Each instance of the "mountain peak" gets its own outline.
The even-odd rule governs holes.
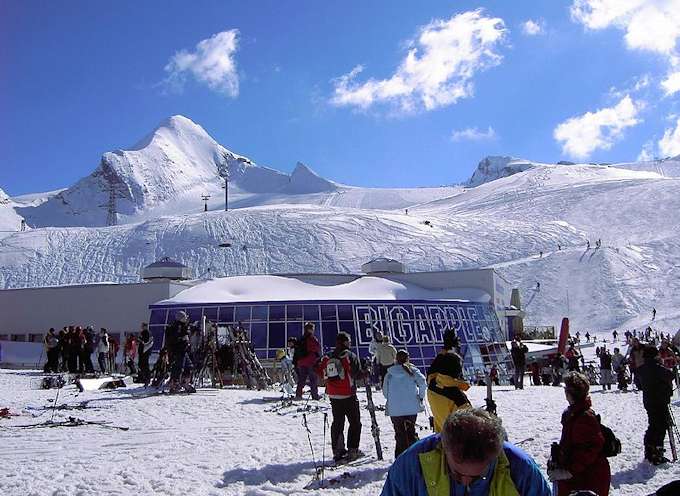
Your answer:
[[[508,156],[487,156],[479,162],[476,170],[468,181],[466,185],[470,187],[475,187],[488,182],[520,172],[527,170],[536,166],[535,163],[519,158]]]
[[[322,192],[336,190],[337,184],[322,177],[302,162],[297,163],[290,177],[290,182],[287,189],[290,193],[298,194]]]

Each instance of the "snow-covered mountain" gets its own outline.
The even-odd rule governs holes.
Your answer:
[[[481,160],[473,174],[466,184],[468,187],[475,187],[488,182],[515,174],[534,167],[541,164],[528,161],[523,159],[506,156],[488,156]]]
[[[362,188],[341,185],[321,177],[306,165],[298,163],[291,175],[255,164],[251,159],[234,153],[215,141],[202,127],[185,117],[177,115],[166,119],[150,134],[130,149],[107,152],[102,156],[99,166],[89,175],[70,187],[56,193],[43,202],[23,202],[15,209],[33,227],[76,226],[93,227],[137,222],[165,215],[178,215],[202,211],[202,195],[210,195],[210,209],[224,210],[224,182],[228,177],[230,206],[235,208],[280,203],[302,203],[356,206],[363,208],[402,208],[431,199],[451,195],[457,188],[418,188],[411,190],[390,190]]]
[[[322,178],[302,163],[290,175],[258,165],[218,144],[202,128],[182,116],[171,117],[132,150],[105,153],[99,168],[67,190],[13,199],[0,197],[0,224],[15,232],[24,214],[30,225],[48,227],[0,235],[0,288],[103,281],[138,281],[140,268],[166,255],[193,267],[196,274],[224,275],[287,272],[357,272],[363,262],[380,255],[400,259],[413,271],[492,266],[521,291],[532,323],[558,325],[562,316],[569,315],[576,327],[599,329],[647,324],[651,307],[657,307],[657,323],[674,328],[680,324],[680,194],[680,159],[606,165],[541,163],[505,157],[484,158],[466,187],[380,189],[347,186]],[[115,192],[116,226],[106,227],[112,188]],[[229,175],[230,212],[223,212],[223,177]],[[203,213],[201,195],[210,193],[209,212]],[[596,239],[602,239],[602,248],[594,249]],[[219,247],[228,240],[232,248]]]

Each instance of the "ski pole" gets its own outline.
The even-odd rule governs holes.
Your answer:
[[[327,412],[324,412],[324,416],[323,420],[324,424],[323,429],[323,437],[322,456],[321,479],[321,488],[324,484],[325,468],[325,452],[326,440],[327,420],[327,416],[328,416]]]
[[[311,431],[308,425],[306,413],[303,413],[303,425],[307,432],[308,442],[309,442],[312,459],[315,470],[315,478],[319,479],[318,478],[319,474],[319,468],[316,462],[313,445],[311,438]]]

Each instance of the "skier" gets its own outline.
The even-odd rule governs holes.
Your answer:
[[[567,496],[573,492],[590,490],[599,496],[608,496],[611,477],[609,462],[602,452],[605,440],[601,431],[600,422],[591,408],[592,404],[589,394],[589,382],[585,376],[577,372],[570,372],[565,378],[565,393],[569,406],[562,415],[562,433],[555,460],[551,458],[550,464],[564,470],[560,471],[547,470],[551,480],[557,481],[557,496]]]
[[[585,335],[586,341],[589,342],[590,342],[590,338],[591,336],[589,332],[587,331]]]
[[[149,331],[147,323],[141,323],[141,330],[139,338],[138,351],[138,365],[139,369],[138,380],[148,385],[150,378],[149,359],[153,345],[153,338]]]
[[[103,375],[107,373],[107,368],[106,366],[108,359],[110,343],[108,334],[105,328],[101,328],[100,333],[99,342],[97,346],[98,362],[100,371]]]
[[[540,286],[541,288],[540,282],[537,281],[536,286],[536,291],[540,291]]]
[[[659,355],[662,365],[668,369],[673,371],[675,377],[677,370],[677,366],[679,362],[678,357],[675,352],[671,349],[669,341],[663,340],[661,343],[659,350]]]
[[[635,387],[640,391],[641,388],[637,371],[644,363],[644,346],[640,342],[638,338],[634,337],[631,342],[627,355],[627,360],[629,364],[631,373]]]
[[[612,371],[616,374],[617,382],[617,389],[623,391],[627,391],[628,384],[628,380],[626,374],[626,359],[620,352],[619,348],[614,348],[614,352],[612,356]]]
[[[599,355],[600,363],[600,383],[604,390],[611,389],[613,381],[612,374],[612,356],[609,351],[604,346]]]
[[[187,313],[179,310],[176,314],[174,322],[167,326],[165,333],[165,347],[167,348],[170,368],[170,387],[169,391],[171,394],[179,392],[182,388],[187,392],[195,392],[189,381],[189,375],[193,365],[188,355],[189,349],[189,330],[188,325],[189,319]]]
[[[383,336],[381,343],[376,344],[375,349],[375,356],[377,364],[379,368],[379,384],[381,387],[386,374],[389,368],[394,365],[397,353],[396,349],[390,342],[389,336]]]
[[[124,346],[124,362],[126,367],[130,370],[130,374],[133,375],[137,373],[135,362],[138,346],[136,338],[132,333],[127,335],[126,340]]]
[[[396,364],[388,369],[384,380],[383,393],[387,401],[385,412],[391,419],[395,432],[395,459],[404,451],[418,440],[415,427],[418,413],[424,411],[424,400],[427,389],[426,379],[418,368],[410,364],[408,351],[404,350],[399,350],[396,355]]]
[[[511,346],[511,355],[514,367],[514,385],[515,389],[523,389],[524,376],[526,365],[526,355],[528,352],[528,348],[521,341],[513,340]]]
[[[309,382],[312,399],[319,400],[320,398],[318,391],[318,377],[314,369],[314,367],[319,358],[321,349],[320,344],[315,335],[315,324],[308,322],[304,324],[303,335],[298,339],[293,359],[298,375],[298,380],[295,398],[297,400],[302,400],[303,389],[309,379]]]
[[[55,328],[50,328],[43,341],[47,358],[43,371],[47,373],[53,372],[57,374],[59,366],[58,364],[59,348],[59,340],[55,333]]]
[[[656,315],[657,312],[655,308],[653,308],[652,313],[652,319],[654,322]]]
[[[551,489],[531,457],[519,448],[504,440],[506,435],[500,420],[482,409],[458,410],[447,418],[441,433],[432,435],[418,442],[396,459],[390,468],[380,496],[433,496],[437,495],[502,496],[508,495],[523,496],[552,496]]]
[[[568,369],[570,372],[573,371],[580,372],[579,361],[580,357],[581,359],[581,354],[576,350],[573,344],[570,344],[569,347],[565,353],[565,357],[568,363]]]
[[[462,408],[471,408],[471,404],[465,393],[471,386],[463,380],[462,359],[456,350],[458,346],[458,339],[454,331],[447,331],[444,335],[444,347],[435,358],[427,371],[428,390],[427,395],[432,411],[434,428],[435,432],[441,432],[445,420],[453,412]]]
[[[648,345],[643,349],[644,363],[636,372],[643,392],[643,404],[648,416],[648,427],[644,435],[645,453],[645,459],[654,465],[658,465],[670,461],[663,455],[664,451],[663,446],[666,433],[669,427],[669,405],[673,390],[672,383],[673,373],[660,363],[656,346]]]
[[[618,334],[616,330],[615,330],[612,332],[613,340],[614,341],[616,342],[618,338]]]
[[[362,368],[357,355],[350,351],[351,339],[347,332],[340,331],[337,335],[335,348],[331,354],[323,357],[319,367],[323,371],[326,382],[326,392],[330,399],[333,419],[331,427],[331,440],[334,462],[339,463],[354,460],[364,455],[359,449],[362,426],[361,422],[359,402],[356,393],[356,380],[365,377],[366,373]],[[344,427],[346,417],[349,424],[347,440],[347,450],[345,446]]]

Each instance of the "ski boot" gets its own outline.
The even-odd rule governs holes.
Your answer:
[[[358,449],[350,449],[347,454],[347,460],[350,462],[366,456],[364,452]]]
[[[336,452],[333,457],[334,462],[336,465],[340,465],[347,462],[348,452],[347,450],[343,449]]]
[[[195,387],[189,382],[185,382],[181,386],[184,392],[191,394],[191,393],[195,393],[196,391]]]

